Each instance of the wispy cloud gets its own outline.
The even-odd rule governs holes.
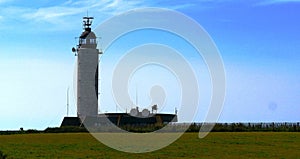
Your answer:
[[[51,22],[49,23],[57,22],[58,19],[65,18],[72,16],[86,13],[87,10],[92,11],[96,14],[108,14],[112,15],[130,9],[138,7],[141,3],[126,2],[118,0],[108,0],[100,1],[94,0],[88,1],[84,0],[72,2],[74,1],[70,0],[58,6],[55,6],[45,7],[37,9],[33,9],[30,11],[22,15],[22,17],[31,20],[40,21]]]
[[[251,2],[238,2],[230,0],[192,0],[188,1],[160,0],[153,1],[145,0],[68,0],[61,2],[55,2],[55,4],[49,5],[49,3],[43,2],[38,4],[32,3],[35,6],[29,5],[21,5],[22,1],[12,0],[0,0],[0,4],[4,4],[7,3],[10,5],[1,8],[0,13],[2,17],[2,21],[5,19],[7,23],[12,23],[19,27],[23,26],[25,28],[33,28],[25,26],[38,26],[42,29],[51,30],[69,30],[76,27],[81,20],[77,20],[89,11],[89,15],[96,17],[95,22],[104,20],[114,15],[116,15],[128,10],[144,7],[159,7],[180,10],[187,10],[191,8],[198,11],[200,10],[213,9],[233,3],[245,3],[251,5],[257,6],[286,4],[287,3],[299,3],[300,0],[255,0]],[[7,27],[3,24],[0,24],[0,28]]]
[[[14,0],[0,0],[0,4],[2,4],[13,1]]]
[[[264,0],[259,2],[258,1],[257,5],[275,5],[289,3],[300,3],[300,0]]]
[[[115,0],[106,7],[114,7],[118,6],[118,3],[119,5],[121,1],[119,0]]]
[[[178,9],[187,8],[196,5],[197,1],[183,2],[177,2],[166,0],[151,1],[143,0],[100,0],[68,0],[54,6],[50,6],[42,7],[36,6],[30,7],[32,6],[23,7],[23,5],[14,4],[16,6],[11,6],[0,10],[0,15],[7,15],[3,18],[11,19],[15,19],[15,22],[22,22],[22,25],[42,26],[41,25],[46,23],[47,27],[40,27],[42,28],[59,29],[63,30],[73,26],[79,26],[74,24],[77,18],[85,15],[88,10],[92,16],[97,16],[97,19],[102,20],[114,15],[119,14],[125,11],[138,8],[145,7],[161,7],[173,9]],[[211,0],[205,0],[200,3],[205,3],[211,2]],[[3,2],[11,1],[13,0],[0,0],[0,5],[2,1]]]
[[[58,18],[74,15],[83,12],[80,10],[77,9],[79,8],[65,7],[49,7],[47,8],[40,8],[35,10],[33,9],[22,15],[23,18],[31,20],[40,21],[44,21],[52,23],[57,20],[58,20]]]

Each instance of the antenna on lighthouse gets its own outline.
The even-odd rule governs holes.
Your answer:
[[[138,106],[138,92],[137,83],[136,86],[136,106]]]
[[[85,31],[89,31],[90,33],[91,29],[90,27],[92,24],[92,20],[95,18],[87,16],[85,17],[83,17],[83,28]]]
[[[67,118],[69,115],[69,86],[67,89]]]

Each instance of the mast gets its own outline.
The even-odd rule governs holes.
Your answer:
[[[69,86],[67,89],[67,118],[69,115]]]

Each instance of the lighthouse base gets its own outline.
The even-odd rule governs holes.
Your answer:
[[[123,126],[127,125],[136,126],[142,126],[160,124],[167,124],[171,122],[176,122],[178,121],[177,116],[176,114],[155,114],[149,117],[145,118],[130,116],[129,114],[125,113],[106,113],[104,114],[100,114],[96,117],[87,117],[82,120],[78,117],[64,117],[64,118],[61,124],[61,127],[68,126],[74,126],[83,127],[84,125],[89,126],[93,126],[98,127],[105,126],[113,124],[117,126]]]

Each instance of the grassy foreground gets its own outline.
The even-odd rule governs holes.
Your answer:
[[[154,152],[142,154],[133,154],[120,152],[110,148],[100,143],[89,134],[87,133],[72,133],[50,134],[38,134],[0,135],[0,150],[10,158],[32,158],[50,158],[48,159],[60,158],[64,159],[69,158],[105,158],[109,159],[120,158],[149,158],[154,159],[159,158],[163,159],[168,158],[247,158],[300,158],[300,133],[288,132],[226,132],[216,132],[214,133],[210,133],[205,139],[199,139],[196,133],[186,133],[177,141],[165,148]]]

